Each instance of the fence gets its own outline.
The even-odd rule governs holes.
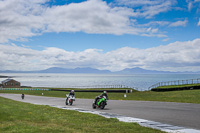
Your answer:
[[[164,82],[160,82],[149,87],[149,90],[153,89],[151,88],[156,88],[162,86],[167,86],[176,85],[180,85],[195,84],[200,84],[200,79],[189,79],[187,80],[180,80],[172,81]]]
[[[106,91],[110,93],[132,93],[132,89],[128,89],[124,90],[126,89],[122,90],[118,89],[117,90],[109,89],[111,90],[106,90]],[[75,90],[75,92],[101,92],[105,91],[105,90],[95,89],[89,90],[85,89],[87,90],[83,89],[78,89],[80,90]],[[65,91],[69,92],[71,90],[57,89],[51,89],[51,91]]]
[[[39,90],[46,91],[50,91],[50,89],[39,89],[25,88],[0,88],[0,90]]]
[[[112,90],[108,90],[106,91],[113,92],[120,92],[131,93],[132,91],[132,89],[140,91],[137,89],[139,88],[133,87],[129,87],[125,85],[95,85],[91,86],[67,86],[63,88],[72,89],[80,89],[80,90],[77,91],[81,92],[85,92],[88,91],[92,92],[91,90],[84,90],[84,89],[89,89],[93,89],[93,92],[101,92],[104,90],[102,89],[110,89]],[[54,88],[49,89],[35,88],[0,88],[0,90],[34,90],[49,91],[70,91],[68,90],[62,90],[62,88],[58,89],[52,89]],[[117,89],[118,90],[113,90],[113,89]],[[120,88],[122,89],[124,90],[120,90]],[[123,89],[126,88],[126,90]],[[82,88],[83,90],[82,90],[81,90]]]
[[[91,86],[68,86],[64,88],[72,88],[83,89],[90,88],[94,89],[97,88],[95,89],[104,88],[132,88],[125,85],[93,85]]]

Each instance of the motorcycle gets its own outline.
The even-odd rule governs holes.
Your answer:
[[[24,99],[25,95],[23,94],[22,93],[21,98]]]
[[[100,108],[100,109],[104,109],[107,104],[107,100],[106,96],[103,96],[103,97],[97,100],[97,104],[95,104],[95,100],[92,105],[93,109]]]
[[[75,97],[70,95],[70,97],[68,94],[65,102],[67,106],[68,104],[71,105],[73,104],[73,101],[75,101]]]

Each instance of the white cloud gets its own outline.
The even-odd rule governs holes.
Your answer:
[[[123,5],[131,7],[139,7],[141,8],[137,9],[137,13],[136,14],[137,16],[141,16],[146,18],[150,18],[154,17],[154,16],[164,12],[166,12],[170,10],[171,10],[172,5],[173,5],[177,2],[174,0],[158,0],[160,1],[156,0],[131,0],[133,1],[127,0],[116,0],[116,1],[119,5]]]
[[[47,28],[46,32],[73,32],[82,31],[88,33],[92,33],[113,34],[122,34],[126,33],[135,34],[139,34],[137,33],[141,31],[139,29],[132,27],[129,26],[130,21],[129,19],[133,14],[133,10],[128,8],[116,7],[112,8],[108,6],[105,2],[98,0],[91,0],[85,2],[61,6],[55,6],[51,8],[47,8],[46,12],[44,14],[45,19],[48,20],[46,28]]]
[[[45,32],[80,32],[80,31],[88,33],[113,34],[119,35],[127,33],[128,34],[140,34],[140,32],[144,32],[145,30],[137,28],[131,26],[131,22],[130,17],[134,15],[134,11],[130,8],[122,7],[110,7],[107,3],[100,0],[89,0],[84,2],[78,3],[74,3],[66,5],[49,7],[45,4],[46,0],[39,0],[35,1],[29,0],[19,0],[21,1],[13,0],[7,0],[3,1],[0,1],[0,11],[1,9],[0,16],[0,42],[8,42],[8,40],[16,40],[23,41],[28,37],[30,37],[43,34]]]
[[[200,0],[187,0],[186,1],[188,4],[187,8],[188,6],[188,11],[190,11],[196,7],[197,7],[197,11],[199,9],[198,6],[199,8],[199,4]],[[197,12],[197,13],[198,13],[199,12]]]
[[[117,3],[121,5],[127,5],[135,7],[143,5],[153,5],[158,4],[162,1],[152,0],[131,0],[133,1],[127,0],[116,0]]]
[[[148,23],[143,25],[144,26],[152,26],[153,25],[154,26],[159,25],[160,26],[164,26],[169,25],[170,22],[166,21],[152,21]]]
[[[166,12],[170,10],[172,5],[172,2],[170,1],[166,1],[160,4],[151,6],[146,6],[148,7],[144,6],[142,9],[142,16],[146,16],[146,18],[152,18],[154,16],[163,12]]]
[[[71,3],[67,5],[54,6],[50,6],[46,3],[48,0],[5,0],[0,2],[0,30],[0,43],[4,43],[10,40],[21,41],[28,41],[28,38],[34,36],[41,35],[46,32],[80,32],[102,34],[116,34],[114,35],[129,34],[140,35],[147,34],[146,31],[147,27],[141,27],[136,25],[136,20],[134,17],[142,16],[143,17],[151,17],[161,12],[168,11],[172,3],[169,1],[164,2],[150,2],[149,0],[151,6],[141,8],[141,11],[137,11],[127,7],[121,6],[123,7],[109,5],[105,2],[101,0],[90,0],[79,3]],[[160,36],[160,33],[156,33],[148,36]],[[157,5],[156,3],[161,3]]]
[[[159,27],[163,26],[164,28],[164,26],[173,27],[180,27],[178,26],[183,27],[185,27],[187,25],[188,21],[187,19],[174,22],[166,21],[152,21],[148,23],[141,25],[145,27],[151,27],[146,30],[149,31],[150,28],[152,27],[161,26]],[[157,28],[154,30],[158,31],[160,29]],[[163,37],[165,37],[164,35]]]
[[[193,6],[192,2],[189,2],[188,5],[188,9],[190,12]]]
[[[1,9],[0,16],[0,42],[6,42],[10,39],[11,40],[24,40],[24,38],[29,37],[31,37],[35,35],[38,35],[39,31],[36,31],[43,29],[43,19],[41,15],[44,12],[45,8],[40,4],[45,2],[45,0],[39,0],[35,1],[29,0],[18,0],[20,1],[12,0],[7,0],[3,1],[0,1],[0,11]]]
[[[170,40],[170,38],[164,38],[166,39],[161,40],[165,42],[166,41]]]
[[[36,70],[45,69],[51,67],[62,67],[67,68],[86,67],[90,67],[100,69],[108,69],[112,71],[123,70],[121,69],[127,68],[140,67],[153,70],[188,71],[192,70],[195,71],[199,71],[200,59],[200,49],[196,49],[200,47],[200,39],[196,39],[192,41],[180,42],[176,42],[169,44],[165,46],[160,46],[152,48],[145,49],[141,49],[126,47],[121,48],[111,51],[105,53],[101,50],[97,49],[87,49],[83,51],[76,52],[72,52],[57,48],[53,47],[48,47],[41,51],[35,50],[28,48],[17,46],[15,44],[11,45],[0,45],[1,49],[0,50],[0,70]]]
[[[197,25],[198,26],[200,26],[200,19],[199,17],[199,21]]]
[[[170,27],[174,27],[183,26],[183,27],[187,25],[188,21],[186,18],[184,21],[178,21],[174,22],[169,25]]]

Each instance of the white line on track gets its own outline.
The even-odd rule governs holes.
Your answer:
[[[116,118],[120,121],[125,122],[130,122],[137,123],[142,126],[151,128],[156,129],[170,133],[200,133],[200,130],[192,129],[176,126],[171,125],[167,124],[165,124],[158,122],[151,121],[143,119],[136,118],[130,117],[125,116],[116,114],[108,113],[97,111],[92,111],[84,109],[76,108],[67,107],[57,106],[50,106],[53,107],[59,108],[63,109],[79,111],[79,112],[95,114],[102,116],[106,118]]]

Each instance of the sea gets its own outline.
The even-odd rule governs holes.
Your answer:
[[[1,76],[8,76],[17,81],[21,82],[21,86],[42,87],[63,88],[90,88],[95,87],[99,88],[114,87],[118,87],[120,86],[132,88],[140,91],[144,91],[149,90],[149,87],[160,82],[164,82],[180,80],[196,79],[200,79],[200,74],[135,74],[131,75],[119,74],[71,74],[61,73],[63,74],[57,73],[0,73]],[[8,78],[0,78],[0,82],[6,79]]]

